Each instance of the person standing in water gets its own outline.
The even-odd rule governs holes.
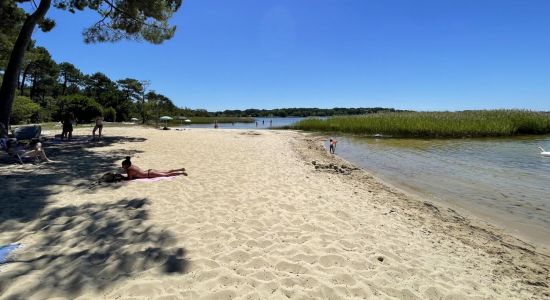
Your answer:
[[[100,129],[99,130],[98,140],[99,139],[101,139],[103,124],[103,120],[102,116],[97,116],[95,119],[95,125],[92,133],[93,135],[93,140],[95,140],[95,136],[96,130]]]
[[[269,127],[271,128],[272,126],[272,120],[271,118]]]
[[[336,144],[337,143],[336,140],[330,139],[329,142],[330,142],[329,151],[331,154],[335,154]]]

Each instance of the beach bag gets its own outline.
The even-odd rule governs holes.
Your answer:
[[[99,182],[104,182],[109,183],[118,182],[122,181],[124,177],[120,174],[109,172],[107,173],[105,173],[99,180]]]

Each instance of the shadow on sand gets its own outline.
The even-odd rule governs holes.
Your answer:
[[[123,150],[113,151],[95,151],[96,149],[117,144],[143,142],[147,139],[116,136],[103,138],[101,142],[92,142],[83,139],[70,142],[44,141],[44,148],[49,158],[58,162],[49,164],[0,165],[0,187],[2,195],[0,199],[0,233],[3,223],[11,219],[27,223],[37,217],[48,203],[48,199],[56,193],[52,187],[58,185],[75,188],[86,189],[94,177],[110,170],[127,155],[133,155],[140,152]]]
[[[0,295],[9,299],[48,298],[58,296],[69,297],[76,296],[84,290],[100,291],[116,282],[145,271],[163,274],[184,273],[186,269],[185,250],[174,246],[175,240],[171,233],[165,230],[159,230],[145,224],[147,219],[146,199],[124,199],[114,203],[98,204],[86,204],[79,206],[68,206],[49,209],[29,228],[25,228],[25,232],[41,232],[37,240],[33,242],[34,249],[23,249],[5,266],[6,270],[0,273]],[[11,285],[18,281],[17,286],[10,290]],[[30,275],[34,280],[27,280]]]
[[[175,246],[175,240],[170,232],[147,225],[147,199],[123,199],[106,203],[88,203],[80,205],[58,206],[48,206],[55,198],[56,193],[78,190],[94,193],[87,188],[97,175],[112,170],[125,156],[134,154],[140,151],[113,150],[105,151],[100,148],[115,144],[138,143],[146,139],[122,137],[108,137],[97,143],[81,140],[68,143],[45,142],[44,146],[49,157],[59,162],[51,164],[0,165],[0,229],[2,242],[18,242],[26,237],[29,242],[14,256],[13,260],[2,266],[0,274],[0,299],[49,298],[59,296],[72,298],[85,290],[102,290],[123,279],[144,271],[162,274],[184,273],[186,269],[185,250]],[[121,185],[114,185],[107,188],[117,188]]]

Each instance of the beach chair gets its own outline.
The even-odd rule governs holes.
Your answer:
[[[17,153],[17,151],[10,152],[9,150],[8,143],[9,139],[0,138],[0,149],[1,149],[3,153],[7,154],[8,157],[12,159],[16,159],[19,163],[23,164],[23,160],[21,156]],[[10,139],[13,140],[11,141],[16,143],[17,141],[14,139]]]

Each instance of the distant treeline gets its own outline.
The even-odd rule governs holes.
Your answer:
[[[399,112],[402,110],[396,110],[392,108],[372,107],[374,108],[346,108],[337,107],[328,109],[316,108],[297,108],[265,109],[228,110],[209,113],[209,116],[219,116],[242,117],[298,117],[321,116],[355,115],[359,115],[383,112]]]

